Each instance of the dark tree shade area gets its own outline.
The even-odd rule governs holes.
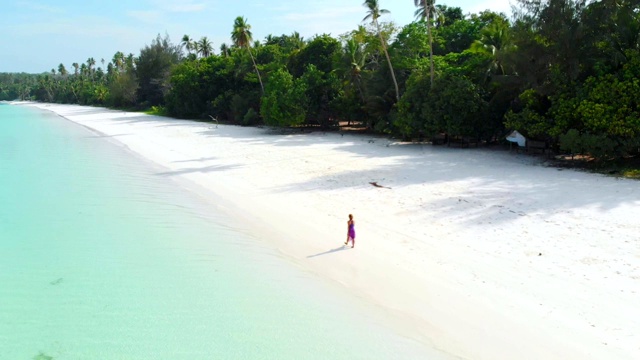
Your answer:
[[[597,159],[614,159],[637,155],[640,147],[640,2],[628,0],[579,1],[569,0],[517,0],[512,16],[488,11],[467,15],[459,8],[436,5],[434,0],[416,0],[416,21],[401,28],[386,21],[383,0],[365,0],[362,9],[363,22],[353,30],[338,37],[322,34],[306,40],[297,33],[253,39],[249,20],[240,16],[229,24],[230,44],[219,44],[218,50],[205,36],[196,41],[186,34],[177,45],[159,35],[137,55],[118,52],[110,59],[88,59],[82,63],[61,64],[42,74],[0,73],[0,100],[31,100],[156,111],[177,118],[208,119],[210,115],[220,120],[241,125],[316,126],[327,128],[346,123],[408,140],[439,138],[490,141],[503,138],[508,131],[517,130],[532,140],[544,141],[556,150],[571,154],[586,154]]]

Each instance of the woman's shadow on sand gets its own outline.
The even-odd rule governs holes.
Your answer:
[[[320,256],[338,252],[353,249],[349,246],[343,245],[342,246],[329,250],[316,254],[307,256],[307,258],[312,258]]]

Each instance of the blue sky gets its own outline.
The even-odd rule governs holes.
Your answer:
[[[230,1],[216,0],[118,0],[114,1],[80,0],[51,1],[45,0],[11,0],[3,2],[0,26],[0,72],[23,72],[36,73],[48,71],[62,63],[70,70],[73,62],[83,63],[90,57],[96,58],[96,65],[101,67],[101,58],[108,62],[117,51],[138,54],[140,49],[151,42],[158,34],[168,34],[173,42],[178,43],[183,35],[187,34],[196,39],[206,36],[213,41],[216,51],[223,42],[230,43],[229,36],[235,16],[245,16],[251,25],[255,40],[262,39],[269,34],[280,35],[297,31],[306,38],[321,33],[329,33],[336,36],[356,28],[365,15],[363,0],[259,0]],[[379,0],[380,6],[392,12],[385,16],[381,19],[403,25],[413,21],[414,6],[412,0]],[[462,7],[464,13],[476,12],[486,9],[510,13],[509,0],[440,0],[437,4]]]

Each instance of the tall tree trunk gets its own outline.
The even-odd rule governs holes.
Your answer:
[[[399,88],[392,65],[389,54],[387,50],[386,44],[382,35],[380,27],[377,21],[376,20],[376,25],[378,32],[379,37],[386,57],[391,74],[395,89],[396,96],[396,100],[399,101],[400,96],[399,92]]]
[[[359,77],[356,81],[356,86],[358,90],[361,100],[364,105],[365,102],[365,97],[362,88],[362,83],[360,78]]]
[[[433,41],[431,28],[430,9],[431,11],[430,5],[426,5],[428,0],[425,0],[425,11],[429,41],[430,55],[430,76],[431,86],[433,86],[434,78],[434,72],[433,51]]]
[[[253,62],[254,68],[258,76],[259,82],[261,87],[262,95],[264,95],[264,88],[260,73],[257,67],[257,65],[250,49],[248,45],[247,44],[247,49]]]

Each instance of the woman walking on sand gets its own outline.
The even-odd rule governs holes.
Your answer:
[[[351,239],[352,245],[352,249],[355,245],[355,235],[356,237],[355,230],[355,223],[353,219],[353,215],[349,213],[348,217],[349,217],[348,223],[347,239],[344,245],[348,245],[348,243]]]

